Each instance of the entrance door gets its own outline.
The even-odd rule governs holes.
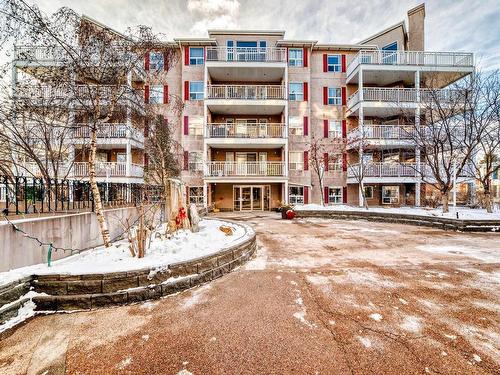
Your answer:
[[[239,211],[268,210],[270,201],[270,186],[266,185],[267,186],[239,186],[237,185],[233,187],[233,206],[235,211]]]
[[[241,187],[241,211],[251,211],[252,209],[252,187]]]
[[[262,203],[263,197],[262,190],[263,190],[261,186],[255,186],[253,187],[252,188],[252,210],[262,210],[263,208],[263,201]]]

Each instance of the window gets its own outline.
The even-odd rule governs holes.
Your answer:
[[[290,117],[289,120],[289,127],[290,135],[303,135],[303,118],[299,117]]]
[[[189,57],[190,65],[203,65],[204,63],[204,48],[200,47],[190,47],[189,51],[190,55]]]
[[[328,203],[337,204],[341,204],[342,202],[342,187],[331,187],[329,188],[328,189]]]
[[[301,186],[290,186],[289,189],[289,203],[292,204],[303,204],[304,202],[304,188]]]
[[[191,171],[197,172],[202,171],[202,153],[200,152],[189,152],[188,159],[188,169]]]
[[[341,92],[341,88],[330,88],[329,86],[328,91],[328,105],[341,105],[342,101]]]
[[[303,49],[289,49],[289,66],[302,67],[303,65]]]
[[[331,171],[341,171],[342,169],[342,159],[340,155],[336,155],[334,156],[329,156],[328,159],[328,170]]]
[[[371,186],[366,186],[365,185],[364,190],[365,199],[373,199],[373,187]]]
[[[303,157],[304,156],[302,152],[290,152],[289,155],[289,169],[291,170],[302,171],[304,166]]]
[[[150,86],[149,103],[152,104],[162,104],[163,102],[163,86],[159,85],[152,85],[154,86]]]
[[[399,201],[399,186],[382,186],[382,203],[385,204],[397,204]]]
[[[337,55],[339,54],[335,55],[328,55],[327,58],[327,68],[328,72],[340,72],[341,70],[341,55]]]
[[[203,136],[203,117],[196,117],[194,116],[189,118],[189,135],[198,136]]]
[[[150,62],[150,70],[155,70],[160,71],[164,69],[164,57],[163,53],[155,52],[150,52],[149,56]]]
[[[189,82],[189,88],[190,100],[203,100],[204,96],[203,89],[203,81],[193,81]]]
[[[189,187],[189,203],[193,203],[199,206],[203,205],[204,201],[203,196],[203,186],[196,186],[194,187]]]
[[[342,125],[340,121],[333,120],[329,120],[328,137],[331,138],[342,138]]]
[[[385,64],[395,64],[397,61],[397,48],[398,50],[397,42],[394,42],[387,45],[382,48],[382,62]]]
[[[303,83],[290,83],[290,88],[289,99],[292,101],[303,101]]]

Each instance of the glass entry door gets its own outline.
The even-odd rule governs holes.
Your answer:
[[[241,187],[241,211],[251,211],[252,209],[252,187]]]
[[[237,185],[233,187],[233,203],[234,211],[252,211],[256,210],[260,211],[269,209],[270,191],[270,186],[239,186]]]

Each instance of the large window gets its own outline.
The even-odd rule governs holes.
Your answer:
[[[164,57],[163,53],[157,52],[150,52],[149,56],[150,62],[150,70],[155,70],[160,71],[164,69]]]
[[[334,120],[329,120],[328,126],[329,124],[328,133],[328,137],[331,138],[342,138],[342,125],[340,121]]]
[[[291,48],[293,49],[289,49],[289,56],[288,54],[289,62],[289,66],[302,67],[303,65],[303,49],[295,49]]]
[[[327,58],[327,67],[328,72],[340,72],[341,70],[341,55],[336,54],[334,55],[328,55]]]
[[[198,136],[203,136],[203,117],[198,116],[193,116],[189,118],[189,135]]]
[[[364,186],[364,191],[365,199],[373,199],[373,186]]]
[[[328,190],[328,203],[335,204],[341,204],[342,202],[342,187],[329,187]]]
[[[303,83],[290,83],[289,98],[290,101],[302,101],[304,100],[303,89]]]
[[[304,188],[301,186],[290,186],[289,189],[289,203],[292,204],[303,204],[304,202]]]
[[[290,135],[303,135],[303,118],[299,117],[290,117],[289,120],[289,127]]]
[[[204,202],[203,199],[203,186],[197,186],[193,187],[189,187],[189,203],[193,203],[197,205],[198,206],[202,206]]]
[[[193,81],[189,82],[189,88],[190,100],[203,100],[204,96],[203,91],[203,81]]]
[[[291,170],[302,171],[304,168],[303,152],[290,152],[289,155],[289,169]]]
[[[203,170],[202,165],[202,153],[200,152],[189,152],[188,165],[188,169],[191,171],[198,172]]]
[[[190,47],[189,52],[190,57],[189,62],[190,60],[190,65],[203,65],[204,63],[204,48],[200,47]]]
[[[342,99],[341,88],[333,88],[329,87],[328,90],[328,105],[341,105],[342,101]]]
[[[329,155],[328,160],[328,170],[331,171],[341,171],[342,169],[342,159],[341,155],[336,154],[334,155]]]
[[[159,104],[163,103],[163,86],[159,85],[152,85],[154,86],[150,86],[149,103],[154,104]]]
[[[399,186],[382,186],[382,203],[385,204],[395,204],[399,203]]]

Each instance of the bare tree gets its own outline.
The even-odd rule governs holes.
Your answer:
[[[364,161],[362,155],[366,145],[367,145],[366,137],[366,133],[363,126],[358,126],[358,127],[354,135],[348,137],[346,146],[348,145],[358,149],[358,155],[361,155],[357,161],[358,162],[352,162],[347,158],[343,162],[347,164],[347,173],[351,175],[356,181],[359,187],[361,194],[362,204],[364,208],[368,210],[369,208],[365,193],[364,180],[367,170],[369,167]]]

